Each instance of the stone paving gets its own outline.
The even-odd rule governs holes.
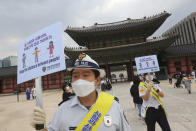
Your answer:
[[[187,90],[183,88],[172,88],[174,87],[170,85],[169,86],[168,81],[161,81],[160,87],[161,86],[165,96],[162,100],[168,114],[168,119],[172,130],[175,131],[195,131],[196,127],[196,112],[195,114],[196,108],[196,83],[192,84],[192,94],[188,94]],[[129,93],[129,84],[127,83],[121,83],[123,84],[118,84],[115,86],[114,91],[113,90],[115,96],[119,97],[121,105],[123,106],[125,113],[129,123],[130,124],[133,131],[143,131],[147,130],[145,124],[140,120],[139,119],[137,109],[135,108]],[[161,130],[158,124],[156,124],[156,131],[161,131]]]
[[[166,109],[168,113],[168,119],[171,127],[173,131],[195,131],[196,127],[196,85],[194,82],[192,85],[192,94],[188,94],[184,88],[179,88],[177,89],[172,86],[168,84],[168,81],[161,81],[160,85],[165,93],[165,97],[162,99]],[[16,95],[10,95],[8,96],[0,95],[0,131],[34,131],[30,124],[31,123],[33,108],[35,105],[35,100],[27,101],[23,92],[19,97],[21,102],[17,102],[17,98]],[[129,82],[125,83],[121,83],[113,84],[113,90],[107,92],[114,95],[119,98],[121,105],[123,106],[126,117],[131,127],[132,131],[146,131],[146,125],[139,119],[137,110],[134,106],[129,90]],[[46,112],[47,116],[47,123],[49,123],[57,107],[59,102],[61,101],[62,92],[59,88],[59,90],[44,91],[43,98],[44,108]],[[161,131],[160,127],[156,124],[156,131]]]

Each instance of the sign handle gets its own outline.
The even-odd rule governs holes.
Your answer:
[[[36,94],[36,106],[42,109],[43,109],[43,105],[42,92],[42,84],[41,77],[39,77],[35,79]],[[39,130],[44,129],[44,123],[42,124],[36,124],[35,126],[36,130]]]

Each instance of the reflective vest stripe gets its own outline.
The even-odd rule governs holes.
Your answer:
[[[82,121],[78,126],[76,130],[74,131],[88,131],[88,129],[94,131],[96,131],[99,127],[103,121],[104,119],[104,117],[111,107],[113,103],[114,99],[114,96],[111,95],[103,92],[101,92],[96,102],[88,113]],[[91,121],[95,121],[96,124],[92,125]]]
[[[162,102],[159,97],[158,93],[152,88],[151,89],[150,94],[156,99],[163,109],[166,116],[167,116],[167,112],[165,110]],[[148,85],[146,83],[142,82],[140,82],[139,86],[143,87],[146,91],[148,89]]]

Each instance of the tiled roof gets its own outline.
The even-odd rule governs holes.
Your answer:
[[[171,57],[182,56],[189,56],[196,55],[196,43],[194,44],[187,44],[179,46],[171,46],[169,47],[165,50],[166,54],[167,57]]]
[[[79,54],[83,52],[87,53],[88,54],[94,59],[100,63],[104,63],[105,61],[109,61],[113,62],[117,61],[121,59],[128,60],[131,58],[137,57],[138,56],[142,56],[152,54],[156,54],[163,50],[167,48],[174,42],[176,38],[174,37],[164,37],[162,38],[156,39],[145,41],[147,42],[138,43],[134,44],[124,45],[112,47],[103,48],[93,49],[85,49],[69,48],[65,48],[65,54],[70,57],[68,58],[75,59],[76,59]]]
[[[165,12],[155,15],[151,17],[147,17],[140,19],[128,19],[124,21],[117,22],[104,24],[97,24],[92,26],[79,28],[75,28],[69,27],[65,30],[74,41],[81,46],[85,46],[91,49],[99,47],[106,47],[102,44],[104,43],[108,43],[116,45],[117,44],[114,43],[119,41],[122,45],[124,41],[125,42],[129,42],[131,43],[144,41],[156,31],[165,21],[170,15],[169,13]]]
[[[149,17],[145,17],[141,19],[132,19],[128,18],[127,20],[116,22],[103,24],[99,24],[95,23],[93,26],[85,27],[84,26],[79,28],[73,27],[69,27],[64,31],[68,33],[71,32],[85,32],[83,33],[88,32],[98,32],[116,30],[122,29],[126,29],[128,28],[138,26],[136,25],[146,23],[159,19],[165,21],[165,20],[169,15],[170,17],[170,14],[164,11],[165,12]]]

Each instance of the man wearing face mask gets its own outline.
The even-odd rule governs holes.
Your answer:
[[[101,77],[105,76],[104,75],[104,70],[100,69],[98,64],[86,54],[81,53],[75,63],[74,67],[70,68],[72,76],[72,89],[76,95],[67,101],[61,104],[54,115],[52,120],[46,130],[51,131],[69,131],[73,130],[78,131],[129,131],[131,130],[124,116],[122,107],[118,102],[113,96],[106,93],[97,91],[96,89],[100,84]],[[43,110],[35,108],[34,113],[34,124],[45,123],[45,115]]]
[[[151,80],[150,76],[146,73],[143,78],[144,81],[139,83],[139,94],[141,98],[142,96],[143,101],[142,108],[143,106],[142,113],[142,114],[145,119],[145,121],[147,125],[147,130],[150,131],[155,131],[155,125],[157,121],[163,131],[171,131],[166,115],[166,112],[163,106],[163,104],[160,99],[160,97],[164,97],[164,95],[161,89],[157,83],[155,86]]]

